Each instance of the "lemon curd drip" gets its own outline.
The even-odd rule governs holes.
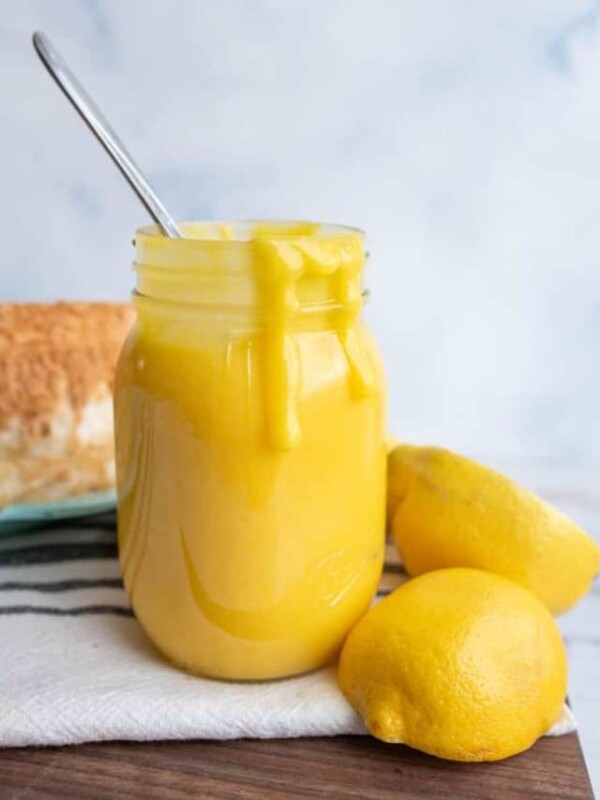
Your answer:
[[[300,311],[301,305],[297,293],[297,286],[300,280],[308,276],[333,278],[334,289],[332,299],[337,306],[337,335],[346,356],[353,395],[359,397],[368,395],[373,386],[373,371],[366,351],[353,328],[362,306],[361,273],[364,257],[362,238],[356,234],[347,235],[343,241],[313,238],[314,226],[294,230],[294,239],[285,238],[273,230],[259,226],[253,231],[253,239],[256,250],[256,277],[268,314],[265,334],[267,383],[266,394],[271,444],[276,448],[287,449],[299,445],[302,435],[298,415],[298,402],[300,375],[298,351],[293,338],[294,321]]]

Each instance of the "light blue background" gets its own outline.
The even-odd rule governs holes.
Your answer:
[[[568,509],[572,497],[587,498],[573,509],[581,522],[598,535],[600,285],[600,3],[589,0],[424,0],[409,2],[382,0],[23,0],[2,4],[0,19],[1,299],[126,298],[131,286],[131,233],[147,219],[134,197],[37,61],[29,42],[33,29],[49,35],[130,146],[178,218],[299,217],[357,224],[367,230],[372,259],[368,282],[374,294],[368,313],[382,347],[389,371],[391,430],[406,439],[447,444],[503,466]],[[564,624],[572,665],[574,700],[592,770],[600,782],[600,640],[597,636],[600,595],[592,595]]]
[[[265,216],[315,218],[357,224],[367,230],[373,255],[369,280],[374,295],[369,314],[389,366],[392,428],[403,437],[449,444],[476,453],[579,461],[600,459],[598,351],[600,343],[600,103],[600,6],[587,0],[387,1],[256,0],[159,1],[25,0],[3,4],[0,26],[0,120],[2,253],[0,299],[126,297],[130,289],[131,232],[146,221],[144,212],[35,58],[29,42],[32,29],[44,30],[100,102],[178,218]]]

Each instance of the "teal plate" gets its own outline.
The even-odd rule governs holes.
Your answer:
[[[9,506],[0,509],[0,535],[8,535],[42,527],[46,524],[66,520],[72,520],[104,513],[114,510],[116,506],[116,494],[113,490],[82,495],[75,497],[41,503]]]

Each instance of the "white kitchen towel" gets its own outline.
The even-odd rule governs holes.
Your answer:
[[[100,740],[219,739],[248,737],[269,738],[366,733],[363,724],[338,690],[333,668],[292,679],[253,684],[225,683],[193,677],[172,667],[157,654],[133,616],[120,580],[113,518],[108,516],[83,523],[0,540],[0,746],[57,745]],[[391,545],[379,595],[386,594],[405,579]],[[564,715],[549,733],[555,736],[575,729],[572,713],[565,707]]]

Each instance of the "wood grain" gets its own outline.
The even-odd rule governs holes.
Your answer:
[[[440,761],[404,747],[386,745],[367,737],[338,737],[327,739],[259,740],[90,744],[60,748],[33,748],[0,751],[0,797],[4,800],[101,800],[160,798],[164,800],[215,798],[222,800],[294,800],[298,798],[383,799],[458,800],[594,800],[576,734],[563,737],[542,739],[528,753],[494,764],[471,765]]]

